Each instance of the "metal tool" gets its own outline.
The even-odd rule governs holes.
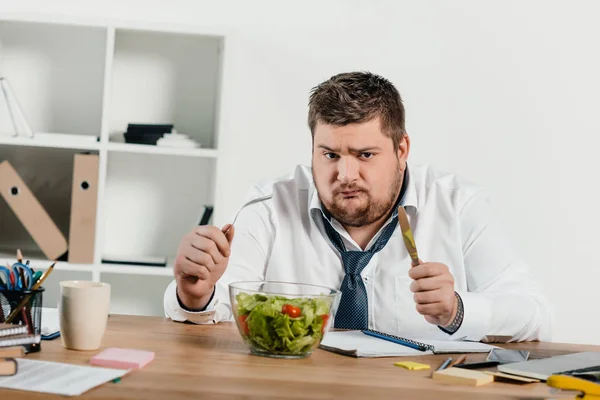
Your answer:
[[[235,223],[241,211],[248,206],[267,200],[272,198],[273,196],[271,193],[270,195],[262,196],[262,197],[251,200],[244,204],[237,212],[231,225],[224,233],[226,235],[233,226]]]
[[[400,225],[405,246],[412,260],[413,266],[419,265],[420,263],[416,246],[411,228],[408,219],[406,212],[403,206],[398,206],[398,217]]]

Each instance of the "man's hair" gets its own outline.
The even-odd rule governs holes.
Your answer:
[[[318,85],[310,91],[308,122],[314,141],[315,128],[318,122],[331,125],[342,126],[353,123],[360,123],[369,121],[376,117],[380,118],[381,129],[384,134],[392,139],[395,150],[399,145],[400,141],[405,132],[405,112],[401,97],[398,91],[391,82],[380,76],[367,72],[350,72],[336,75]]]

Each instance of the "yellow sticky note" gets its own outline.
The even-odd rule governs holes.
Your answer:
[[[410,361],[404,361],[402,362],[395,362],[394,365],[400,367],[410,370],[425,370],[430,368],[430,366],[426,364],[419,363]]]

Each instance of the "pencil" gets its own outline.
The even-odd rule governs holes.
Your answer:
[[[17,249],[17,260],[20,264],[21,262],[22,264],[23,256],[20,249]]]
[[[37,290],[52,271],[56,263],[55,261],[42,275],[34,285],[33,284],[32,290]]]
[[[452,361],[452,357],[450,357],[444,361],[439,367],[437,370],[438,371],[445,370]]]
[[[25,304],[27,304],[33,295],[35,293],[31,293],[24,298],[13,310],[6,319],[5,323],[11,323],[12,321],[21,310]],[[54,262],[38,280],[32,287],[31,291],[34,292],[39,288],[44,281],[50,274],[52,272],[56,262]]]
[[[467,358],[467,356],[465,355],[463,355],[460,357],[449,366],[449,367],[453,367],[454,366],[465,362]]]

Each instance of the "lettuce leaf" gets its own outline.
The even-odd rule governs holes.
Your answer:
[[[246,322],[248,326],[248,334],[243,338],[255,347],[276,354],[300,355],[309,352],[322,339],[323,315],[329,315],[331,305],[329,298],[288,298],[280,296],[268,296],[261,294],[254,294],[240,293],[236,296],[237,304],[237,316],[247,315]],[[293,318],[289,315],[282,312],[284,305],[291,305],[301,310],[300,315]]]

